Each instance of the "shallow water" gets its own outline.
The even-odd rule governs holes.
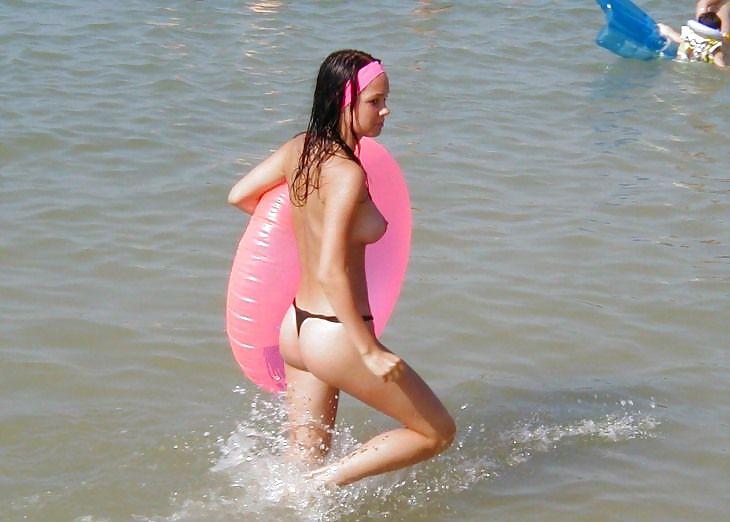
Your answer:
[[[0,253],[3,269],[0,294],[0,519],[57,521],[396,520],[725,520],[730,508],[727,480],[730,415],[728,341],[730,282],[730,177],[727,173],[730,74],[705,65],[620,60],[592,43],[603,17],[594,2],[320,2],[105,2],[0,0]],[[281,409],[242,377],[228,349],[222,320],[228,269],[245,217],[225,205],[226,192],[239,176],[305,124],[315,71],[326,53],[341,47],[360,47],[383,59],[391,76],[391,117],[381,138],[406,171],[414,207],[414,242],[407,282],[384,339],[425,377],[458,419],[459,435],[453,449],[432,462],[333,492],[319,490],[281,459]],[[337,426],[335,456],[392,424],[346,397]],[[678,25],[692,14],[665,0],[641,2],[655,18]]]

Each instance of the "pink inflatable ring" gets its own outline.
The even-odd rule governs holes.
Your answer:
[[[280,392],[286,389],[284,366],[278,347],[279,331],[284,314],[292,302],[298,283],[298,261],[291,216],[292,209],[286,185],[282,184],[266,193],[257,206],[240,240],[229,278],[226,308],[226,330],[234,356],[246,377],[261,388],[271,392]],[[404,280],[410,251],[412,220],[409,193],[400,167],[384,147],[372,139],[364,138],[360,142],[359,157],[367,174],[370,193],[376,205],[389,224],[385,235],[377,242],[366,248],[366,270],[371,308],[376,335],[381,334],[394,308]]]

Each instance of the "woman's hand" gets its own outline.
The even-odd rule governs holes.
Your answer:
[[[378,347],[363,355],[363,361],[369,370],[375,375],[383,379],[384,382],[394,382],[399,378],[405,368],[404,363],[397,355],[381,347]]]

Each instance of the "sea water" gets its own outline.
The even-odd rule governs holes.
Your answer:
[[[621,60],[593,43],[605,18],[595,3],[575,0],[470,2],[420,1],[333,2],[0,0],[0,318],[0,519],[4,521],[454,520],[547,521],[725,521],[729,511],[730,177],[727,173],[730,75],[708,65]],[[227,276],[246,217],[224,203],[230,185],[283,141],[305,127],[318,64],[332,49],[359,47],[382,59],[391,77],[390,115],[382,138],[407,175],[414,207],[413,249],[407,280],[383,341],[416,368],[454,414],[460,429],[452,449],[432,461],[338,490],[323,489],[302,477],[301,469],[286,459],[285,415],[279,398],[261,393],[243,378],[228,348],[223,322]],[[343,396],[331,460],[341,456],[394,422]],[[691,16],[694,4],[649,0],[639,3],[654,19],[678,26]]]

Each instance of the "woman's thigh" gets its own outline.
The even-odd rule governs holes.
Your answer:
[[[287,393],[288,413],[292,438],[299,448],[308,452],[316,459],[318,454],[326,452],[329,445],[338,406],[338,390],[315,376],[307,370],[302,355],[291,308],[283,321],[280,336],[280,350],[285,362],[285,372],[287,383]]]
[[[339,399],[338,390],[319,379],[309,372],[286,365],[287,391],[288,414],[293,428],[302,427],[308,427],[324,432],[330,432],[334,426]]]
[[[341,390],[400,422],[405,426],[425,435],[437,435],[453,430],[453,421],[441,402],[429,387],[413,369],[404,362],[405,369],[400,377],[394,382],[384,382],[382,378],[375,375],[365,366],[360,355],[350,340],[345,328],[340,324],[317,320],[307,320],[302,327],[299,342],[302,358],[308,370],[320,380],[333,387]]]
[[[305,364],[302,357],[296,327],[294,310],[291,305],[286,313],[281,326],[279,337],[279,350],[283,359],[286,364],[299,370],[306,371]]]

